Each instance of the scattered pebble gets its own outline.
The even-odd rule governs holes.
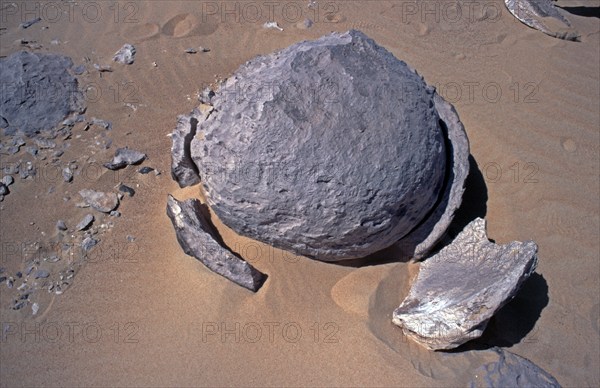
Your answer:
[[[35,275],[35,279],[46,278],[50,277],[49,276],[49,272],[41,269],[37,271]]]
[[[14,183],[14,179],[12,176],[8,175],[2,178],[0,182],[1,183],[8,187]]]
[[[113,61],[129,65],[134,63],[134,58],[136,51],[135,47],[133,45],[129,44],[125,44],[120,50],[116,52],[113,58]]]
[[[126,238],[128,242],[133,242],[135,241],[135,237],[130,235],[127,235]]]
[[[143,167],[139,169],[138,172],[142,174],[147,174],[155,170],[151,167]]]
[[[77,231],[81,231],[86,229],[94,222],[95,218],[92,214],[88,214],[84,216],[84,218],[77,224],[76,229]]]
[[[39,310],[39,306],[37,302],[34,302],[32,305],[32,314],[35,315],[37,314]]]
[[[123,148],[118,148],[115,153],[115,155],[110,163],[105,163],[104,166],[111,170],[115,170],[120,169],[128,165],[133,165],[141,163],[147,157],[144,153],[137,151],[128,149],[128,146]]]
[[[111,72],[114,70],[108,65],[103,65],[95,64],[93,65],[96,70],[100,72]]]
[[[265,23],[264,23],[263,27],[269,29],[276,29],[280,31],[284,31],[284,29],[280,27],[277,23],[278,22],[267,22]]]
[[[119,201],[117,195],[113,193],[107,193],[95,191],[94,190],[85,189],[78,192],[83,198],[87,204],[96,210],[104,213],[108,213],[117,208]]]
[[[185,50],[185,53],[191,54],[195,54],[199,51],[193,48],[189,48]]]
[[[120,217],[121,215],[122,214],[118,211],[111,211],[110,214],[110,216],[116,217]]]
[[[120,184],[118,188],[118,190],[125,193],[129,195],[129,197],[133,197],[135,194],[135,190],[132,188],[126,185],[122,184]]]
[[[20,27],[24,29],[26,29],[42,20],[40,17],[38,17],[21,23]]]
[[[83,250],[87,252],[88,251],[92,249],[98,242],[98,240],[88,236],[82,242],[82,246]]]
[[[2,195],[3,196],[8,194],[9,192],[8,188],[4,183],[0,183],[0,195]]]
[[[62,172],[62,175],[65,182],[72,182],[73,178],[73,174],[72,170],[68,167],[65,167]]]
[[[100,119],[93,117],[90,122],[89,124],[93,125],[97,125],[102,127],[107,130],[111,130],[112,128],[112,124],[111,122]]]

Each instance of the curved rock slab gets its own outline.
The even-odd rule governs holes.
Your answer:
[[[569,29],[571,25],[567,18],[563,16],[557,7],[553,4],[552,0],[504,0],[507,8],[516,18],[529,27],[539,30],[550,36],[562,39],[574,41],[579,40],[580,36],[577,32],[570,30],[561,31],[544,21],[544,19],[552,18],[562,24],[563,28]]]
[[[448,223],[454,213],[446,208],[458,207],[464,182],[448,182],[453,176],[454,162],[437,108],[441,100],[414,70],[360,32],[353,30],[345,33],[333,33],[314,41],[302,42],[270,55],[258,57],[244,65],[222,85],[211,100],[215,110],[205,121],[198,124],[197,134],[191,142],[191,154],[201,176],[209,204],[224,223],[240,234],[298,254],[325,261],[334,261],[364,257],[387,247],[425,225],[413,245],[425,244],[417,250],[422,252],[441,236],[447,225],[434,229],[436,222]],[[468,145],[461,125],[465,141],[457,146],[465,153],[464,166],[468,170]],[[455,184],[461,187],[451,201],[448,197]],[[434,214],[438,219],[431,224],[425,221]]]
[[[180,115],[177,120],[177,125],[171,135],[172,141],[171,154],[172,158],[171,169],[172,178],[178,183],[181,188],[194,185],[200,182],[200,178],[198,170],[191,157],[190,145],[192,140],[196,134],[198,123],[204,121],[213,110],[212,106],[207,104],[202,104],[188,115]]]
[[[73,65],[72,60],[64,56],[52,54],[43,54],[20,51],[0,60],[0,95],[2,99],[0,106],[0,128],[4,129],[5,135],[12,135],[20,130],[30,137],[42,131],[51,130],[69,115],[75,112],[83,112],[85,105],[83,95],[78,89],[78,81],[69,72]]]
[[[533,273],[537,264],[537,246],[533,241],[521,242],[514,242],[504,245],[498,245],[488,240],[484,219],[477,218],[465,227],[452,243],[433,256],[427,259],[421,264],[418,276],[406,298],[393,313],[393,323],[401,327],[404,333],[426,348],[433,350],[450,349],[455,348],[470,340],[481,336],[490,318],[516,294],[525,280]]]
[[[447,229],[454,218],[455,213],[461,204],[465,188],[465,183],[469,173],[469,164],[468,160],[470,152],[469,142],[464,128],[454,107],[435,92],[434,97],[435,106],[440,118],[440,126],[446,137],[447,160],[446,165],[453,167],[447,169],[443,192],[434,208],[425,220],[405,237],[397,243],[400,250],[401,259],[410,258],[417,260],[424,258],[446,233]]]
[[[211,270],[220,275],[251,291],[256,292],[268,277],[256,269],[251,265],[225,247],[209,218],[208,208],[197,200],[193,199],[181,202],[169,195],[167,205],[167,213],[174,226],[178,241],[185,253],[196,258]]]
[[[494,352],[497,360],[485,364],[475,370],[475,376],[470,383],[470,388],[483,387],[537,387],[560,388],[560,385],[554,377],[527,359],[500,348],[494,348],[489,351]]]

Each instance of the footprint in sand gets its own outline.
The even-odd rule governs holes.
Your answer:
[[[218,23],[213,19],[202,20],[202,19],[192,14],[187,13],[177,15],[167,21],[162,28],[162,34],[178,38],[193,35],[209,35],[216,31],[218,27]]]
[[[159,35],[160,31],[160,26],[156,23],[146,23],[141,25],[136,25],[126,31],[126,36],[135,41],[143,41],[151,39]]]

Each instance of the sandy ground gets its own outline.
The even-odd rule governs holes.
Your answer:
[[[599,238],[600,18],[582,14],[583,5],[598,15],[599,1],[559,1],[576,14],[567,15],[583,37],[579,43],[560,41],[524,26],[508,14],[501,1],[470,2],[458,17],[445,1],[420,1],[414,14],[411,1],[319,1],[313,10],[304,2],[197,2],[191,1],[1,2],[0,55],[6,56],[23,48],[18,40],[25,38],[43,45],[36,51],[62,53],[88,69],[78,80],[87,91],[87,116],[112,121],[113,130],[74,128],[70,146],[58,163],[77,161],[79,168],[71,184],[51,176],[52,164],[23,152],[2,159],[3,165],[30,160],[39,168],[35,180],[17,180],[0,206],[1,266],[10,274],[25,270],[26,242],[44,244],[56,237],[55,223],[59,218],[74,226],[89,210],[76,208],[80,188],[110,191],[120,181],[137,189],[134,197],[122,199],[120,217],[99,218],[96,225],[113,221],[114,227],[99,234],[100,243],[93,258],[83,262],[69,256],[48,267],[53,278],[67,262],[78,266],[70,287],[60,296],[40,290],[30,298],[40,306],[35,316],[30,304],[18,311],[10,310],[17,291],[0,284],[0,310],[3,332],[0,348],[0,386],[225,386],[229,385],[314,386],[465,386],[473,367],[485,358],[484,352],[432,353],[407,340],[391,322],[391,314],[406,294],[419,265],[377,259],[360,267],[329,264],[294,256],[238,236],[219,225],[226,242],[270,277],[256,295],[214,274],[181,251],[164,208],[168,192],[180,199],[199,195],[197,186],[182,191],[170,177],[170,133],[178,116],[196,107],[198,90],[229,75],[246,60],[305,39],[313,39],[332,31],[360,29],[413,67],[454,104],[469,135],[474,168],[454,231],[478,214],[487,218],[489,235],[497,242],[532,239],[539,244],[539,268],[520,294],[491,323],[478,347],[498,345],[529,359],[555,376],[563,386],[600,386],[599,277]],[[143,165],[159,169],[162,175],[140,175],[132,166],[118,173],[93,167],[109,160],[117,146],[141,150],[150,157]],[[113,64],[112,55],[126,42],[138,48],[134,65]],[[276,20],[285,31],[261,28],[266,19]],[[210,53],[185,54],[186,47],[210,47]],[[113,73],[98,73],[92,64],[112,64]],[[18,24],[38,16],[44,20],[25,30]],[[308,30],[296,25],[307,16],[315,22]],[[110,149],[97,145],[112,138]]]

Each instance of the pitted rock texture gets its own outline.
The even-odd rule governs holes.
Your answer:
[[[178,201],[169,194],[167,205],[167,213],[173,224],[179,242],[185,253],[198,259],[211,270],[243,287],[256,292],[268,277],[225,247],[210,220],[207,206],[196,200]]]
[[[427,259],[421,264],[418,276],[406,298],[393,313],[393,322],[402,328],[405,334],[427,348],[433,350],[452,349],[480,336],[485,329],[490,318],[503,306],[515,296],[524,282],[537,267],[537,246],[533,241],[521,242],[514,242],[504,245],[497,245],[488,240],[484,219],[478,218],[465,227],[452,243],[433,256]]]
[[[0,60],[0,126],[4,131],[5,135],[12,135],[19,130],[30,136],[40,132],[52,129],[73,112],[80,112],[84,110],[85,105],[82,93],[78,89],[78,81],[69,72],[73,64],[70,58],[53,54],[40,54],[21,51]]]
[[[273,54],[256,58],[244,65],[219,88],[212,100],[214,110],[207,120],[198,124],[197,133],[191,144],[191,154],[201,176],[209,204],[224,223],[241,234],[305,256],[331,261],[363,257],[389,246],[410,232],[422,222],[438,202],[445,183],[447,151],[434,100],[435,93],[411,68],[357,30],[341,34],[334,33],[313,41],[299,43]]]

